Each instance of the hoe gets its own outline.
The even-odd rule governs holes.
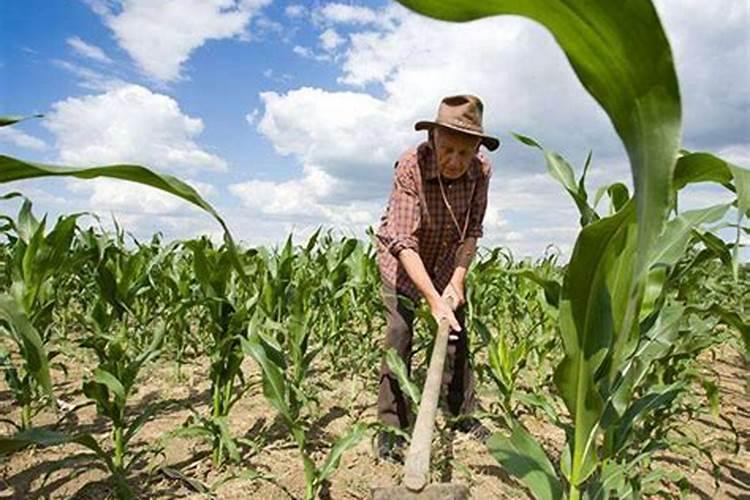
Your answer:
[[[436,337],[409,449],[405,461],[403,482],[401,486],[378,488],[372,489],[373,500],[465,500],[469,497],[467,486],[448,483],[438,483],[428,484],[432,437],[436,414],[450,329],[447,318],[440,318]],[[445,296],[452,309],[456,309],[456,297],[450,293]]]

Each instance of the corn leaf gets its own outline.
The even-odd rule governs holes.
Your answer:
[[[587,159],[583,173],[579,182],[576,182],[574,172],[572,166],[559,154],[553,151],[546,150],[535,140],[527,136],[523,136],[519,134],[514,134],[515,137],[525,144],[539,149],[543,152],[548,171],[552,177],[556,179],[565,189],[573,199],[580,213],[580,222],[581,226],[585,226],[600,218],[593,208],[589,204],[587,200],[587,195],[584,184],[586,173],[590,164],[590,154]]]
[[[638,241],[637,262],[633,269],[636,284],[646,269],[648,247],[658,237],[671,203],[671,182],[680,141],[681,107],[677,78],[670,46],[653,4],[648,0],[636,0],[628,2],[610,1],[563,0],[552,2],[541,0],[488,0],[480,2],[469,0],[398,0],[406,7],[435,18],[450,21],[467,21],[498,15],[519,15],[540,23],[548,29],[561,47],[582,84],[608,115],[624,145],[630,159],[637,199]],[[635,317],[635,309],[629,312],[631,322]]]
[[[598,388],[597,373],[606,357],[614,338],[617,309],[612,306],[617,296],[612,291],[619,287],[613,284],[627,281],[614,275],[628,275],[628,266],[619,266],[618,262],[628,261],[627,247],[624,243],[635,221],[635,206],[631,201],[623,210],[610,217],[602,219],[583,228],[576,242],[565,279],[560,304],[560,330],[562,335],[565,357],[555,371],[554,380],[572,417],[575,429],[571,453],[571,484],[578,486],[592,473],[596,464],[595,435],[605,405]],[[626,287],[620,286],[620,290],[627,292]]]
[[[674,385],[659,391],[655,391],[646,395],[632,403],[625,413],[615,433],[615,448],[619,449],[623,447],[633,427],[638,420],[643,418],[648,413],[671,404],[674,400],[684,389],[683,387]]]
[[[0,319],[5,320],[10,327],[15,340],[23,350],[23,356],[28,371],[40,385],[48,396],[52,397],[52,387],[49,369],[49,363],[47,355],[44,349],[42,340],[38,332],[30,322],[17,303],[12,297],[3,293],[0,297]]]
[[[494,434],[487,442],[488,449],[495,459],[509,472],[520,479],[531,491],[538,500],[557,500],[563,498],[562,486],[554,468],[543,448],[525,428],[517,423],[513,423],[510,438],[498,433]]]
[[[711,182],[727,186],[732,180],[733,176],[728,164],[723,160],[709,153],[698,152],[696,153],[690,153],[680,157],[677,161],[674,174],[673,189],[679,190],[692,183]]]
[[[399,386],[409,397],[415,406],[418,406],[421,398],[421,392],[417,385],[410,379],[407,367],[395,349],[391,348],[386,353],[386,362],[390,369],[394,374],[398,380]]]
[[[358,444],[364,436],[367,426],[361,423],[357,423],[342,437],[337,441],[329,453],[324,463],[318,472],[316,481],[321,482],[327,480],[338,467],[342,456],[345,452]]]
[[[234,242],[228,227],[223,219],[210,204],[201,197],[194,188],[173,176],[156,172],[146,167],[138,165],[124,164],[83,168],[51,165],[27,161],[0,154],[0,183],[4,183],[19,180],[41,177],[67,176],[82,179],[89,179],[103,177],[125,180],[153,187],[179,197],[190,203],[199,207],[215,218],[224,231],[224,237],[227,244],[230,248],[234,263],[241,275],[245,278],[244,272],[240,263]]]
[[[101,368],[97,368],[94,372],[94,380],[95,382],[104,386],[112,393],[116,401],[119,406],[124,406],[126,398],[125,390],[121,382],[111,373]]]
[[[259,335],[255,334],[251,334],[249,339],[241,338],[241,342],[243,350],[246,354],[251,356],[259,365],[262,371],[263,385],[263,391],[265,396],[269,401],[285,419],[287,423],[291,425],[293,421],[289,406],[287,401],[288,395],[286,383],[282,369],[273,363],[267,354],[265,348],[265,344]]]
[[[41,114],[34,114],[36,115],[24,116],[0,116],[0,127],[12,125],[25,120],[33,118],[40,118],[44,116]]]

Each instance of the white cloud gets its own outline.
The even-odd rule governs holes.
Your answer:
[[[334,29],[329,28],[322,33],[319,37],[321,44],[322,48],[327,51],[331,51],[335,49],[345,41]]]
[[[245,119],[248,124],[253,125],[256,121],[259,114],[259,110],[257,108],[252,111],[252,112],[248,113],[245,115]]]
[[[297,18],[301,17],[305,14],[306,10],[304,6],[299,4],[295,4],[289,5],[285,8],[285,13],[288,17],[293,18]]]
[[[290,82],[293,78],[291,74],[285,73],[280,73],[275,72],[272,68],[267,68],[262,73],[264,77],[270,80],[275,82],[284,84]]]
[[[318,61],[328,61],[332,60],[331,56],[328,54],[317,53],[311,49],[303,46],[295,45],[293,48],[293,52],[301,57]]]
[[[136,215],[160,215],[173,213],[180,209],[185,202],[172,195],[150,187],[125,181],[110,179],[95,179],[85,181],[73,180],[69,182],[68,188],[72,193],[87,195],[89,206],[102,214],[114,211],[119,214]]]
[[[329,43],[332,62],[341,62],[339,82],[354,91],[337,91],[304,87],[284,93],[267,92],[262,94],[265,109],[258,128],[281,154],[292,155],[303,165],[302,175],[284,183],[264,184],[262,189],[301,194],[314,193],[308,179],[312,171],[320,171],[330,176],[329,191],[310,196],[316,206],[309,213],[349,203],[376,202],[378,208],[371,211],[378,216],[389,190],[392,163],[404,149],[425,137],[411,129],[415,120],[433,117],[441,96],[469,92],[479,94],[485,102],[485,129],[496,134],[517,131],[534,136],[551,149],[561,152],[579,169],[590,147],[594,149],[594,167],[589,176],[589,189],[618,180],[630,183],[627,159],[608,118],[581,86],[552,36],[540,26],[522,18],[505,16],[460,24],[431,20],[392,5],[380,11],[337,3],[318,8],[312,15],[323,35],[335,24],[349,30],[339,43]],[[747,10],[740,7],[707,6],[697,0],[691,0],[679,8],[661,0],[658,6],[675,49],[682,89],[688,147],[724,150],[739,160],[747,159],[748,104],[750,100],[750,75],[736,70],[745,66],[748,47]],[[521,252],[537,255],[552,241],[568,252],[578,229],[578,212],[559,186],[546,175],[542,156],[508,138],[500,152],[490,155],[496,167],[484,243],[501,242]],[[299,47],[298,52],[312,58],[310,49]],[[714,117],[696,126],[697,116]]]
[[[74,50],[77,53],[82,56],[96,61],[102,63],[109,64],[113,61],[106,55],[102,49],[97,46],[88,43],[84,41],[79,37],[75,36],[76,37],[69,37],[66,41]]]
[[[78,84],[81,87],[89,90],[102,91],[108,91],[125,85],[124,81],[114,77],[105,74],[67,61],[54,59],[52,63],[56,66],[67,71],[79,79]]]
[[[54,134],[58,162],[76,165],[134,163],[173,173],[196,189],[200,195],[212,202],[219,192],[214,185],[192,177],[203,172],[213,173],[226,170],[227,166],[224,160],[202,148],[195,141],[204,128],[201,120],[184,114],[175,100],[137,85],[122,85],[102,93],[70,98],[54,104],[43,125]],[[110,224],[110,213],[125,228],[140,237],[147,237],[157,231],[162,231],[171,237],[191,237],[204,232],[216,233],[218,226],[200,209],[177,197],[151,187],[120,180],[99,178],[91,180],[71,180],[67,182],[65,212],[86,211],[98,214],[106,225]]]
[[[329,194],[335,181],[332,177],[317,169],[311,169],[302,179],[283,182],[277,182],[253,180],[247,182],[231,185],[229,190],[241,199],[244,206],[255,209],[265,214],[302,216],[321,216],[324,212],[317,202],[317,200]]]
[[[260,95],[264,105],[264,114],[258,126],[259,131],[271,140],[276,151],[283,155],[293,155],[306,165],[320,165],[326,173],[347,183],[366,184],[374,180],[387,182],[396,154],[401,145],[406,145],[411,134],[406,126],[394,126],[399,120],[399,114],[390,109],[384,102],[367,94],[354,92],[328,92],[320,89],[305,87],[283,94],[265,92]],[[363,194],[362,190],[350,190],[349,185],[343,194],[355,199]],[[387,134],[388,140],[382,138]]]
[[[272,218],[279,221],[294,222],[297,228],[310,228],[320,225],[332,226],[362,235],[362,231],[366,226],[374,224],[381,208],[378,202],[368,201],[349,201],[340,203],[325,201],[337,188],[337,181],[319,169],[313,167],[307,169],[302,179],[283,182],[277,182],[254,180],[230,185],[228,190],[239,199],[244,207],[251,211],[246,216],[257,220]],[[276,233],[275,237],[282,237],[282,234]]]
[[[364,25],[378,22],[382,17],[374,10],[366,7],[337,3],[329,3],[318,10],[315,14],[315,18],[320,21],[326,21],[331,23],[354,24]]]
[[[174,214],[200,213],[200,209],[191,206],[188,202],[168,193],[151,187],[122,180],[101,178],[92,180],[70,180],[67,188],[72,192],[78,194],[89,194],[88,200],[89,208],[99,213],[115,212],[132,216],[159,215]],[[207,183],[190,179],[182,179],[194,188],[203,198],[216,195],[216,188]]]
[[[47,145],[43,140],[26,133],[13,127],[6,126],[4,127],[0,127],[0,141],[12,144],[18,147],[31,150],[40,151],[47,149]]]
[[[144,87],[133,85],[125,85],[101,94],[70,98],[53,104],[52,111],[43,123],[55,136],[59,159],[62,163],[79,165],[117,163],[138,163],[174,172],[183,175],[202,170],[217,171],[226,170],[227,166],[223,159],[202,149],[193,139],[203,131],[203,121],[183,114],[175,100],[165,95],[153,93]]]
[[[160,81],[167,82],[180,78],[182,67],[192,52],[209,40],[237,37],[241,39],[247,39],[246,29],[252,16],[271,0],[167,0],[156,2],[149,0],[118,0],[116,10],[103,2],[89,1],[92,8],[103,17],[106,23],[113,31],[119,44],[135,61],[146,74]]]

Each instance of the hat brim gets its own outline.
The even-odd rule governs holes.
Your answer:
[[[500,140],[494,137],[490,136],[474,131],[451,125],[430,121],[420,121],[414,124],[415,130],[428,130],[435,127],[441,127],[446,128],[470,135],[476,136],[481,138],[481,144],[491,151],[496,150],[500,145]]]

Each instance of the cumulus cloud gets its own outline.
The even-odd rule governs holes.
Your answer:
[[[297,4],[292,4],[285,7],[285,13],[288,17],[293,18],[297,18],[301,17],[305,15],[306,9],[303,5]]]
[[[319,37],[322,48],[327,51],[331,51],[335,49],[345,41],[334,29],[329,28],[322,33]]]
[[[338,3],[328,3],[316,11],[313,18],[319,22],[339,23],[344,24],[364,25],[377,23],[384,18],[375,10],[367,7]]]
[[[111,212],[132,217],[167,215],[177,216],[181,214],[186,216],[200,213],[200,209],[193,207],[183,200],[175,196],[151,187],[126,181],[111,179],[95,179],[86,181],[74,180],[69,181],[68,188],[72,193],[87,195],[88,208],[100,213],[107,213]],[[183,179],[189,184],[203,197],[213,197],[216,193],[216,188],[210,184],[192,179]]]
[[[246,31],[250,18],[271,0],[168,0],[157,2],[149,0],[117,0],[111,4],[94,0],[89,0],[92,9],[103,18],[105,22],[114,33],[119,44],[134,60],[144,73],[157,80],[167,82],[180,78],[182,68],[192,52],[208,41],[214,39],[233,38],[248,39]]]
[[[331,61],[331,56],[327,54],[323,53],[317,53],[310,48],[298,45],[293,46],[293,51],[295,54],[304,58],[320,61]]]
[[[326,19],[340,23],[360,23],[364,30],[350,34],[351,44],[336,43],[342,62],[340,82],[353,87],[354,91],[334,91],[305,87],[284,93],[267,92],[260,94],[265,108],[257,130],[269,139],[278,153],[295,156],[304,167],[302,177],[283,183],[248,184],[258,191],[297,194],[279,199],[296,200],[304,194],[305,207],[294,209],[296,213],[316,214],[325,221],[333,220],[327,214],[343,205],[371,203],[369,220],[363,219],[360,228],[377,223],[390,187],[393,163],[404,150],[425,137],[413,131],[414,121],[434,117],[439,99],[444,95],[471,91],[482,96],[486,104],[486,129],[493,131],[518,129],[532,133],[538,123],[562,122],[560,115],[567,113],[579,122],[593,124],[604,119],[571,74],[567,80],[558,76],[567,64],[546,33],[515,19],[492,19],[476,22],[468,29],[462,25],[435,22],[407,12],[400,8],[388,8],[379,14],[389,21],[375,27],[367,20],[375,19],[363,10],[344,8],[336,3],[335,8],[321,9]],[[535,204],[541,210],[551,197],[524,195],[520,188],[533,189],[526,183],[507,183],[508,176],[530,166],[532,155],[526,152],[519,155],[523,160],[504,161],[504,154],[494,158],[500,168],[494,182],[501,189],[494,189],[487,215],[485,244],[515,242],[517,249],[544,250],[534,242],[520,241],[524,229],[509,223],[507,212]],[[555,103],[537,103],[527,95],[529,78],[536,81],[553,82]],[[547,53],[552,60],[531,65],[525,62],[519,44],[536,44],[526,50]],[[327,189],[315,191],[311,186],[311,172],[327,174]],[[361,90],[372,83],[385,89],[382,98]],[[271,214],[271,205],[259,204],[256,209]],[[544,167],[537,155],[536,173]],[[565,207],[565,201],[560,197],[555,208]],[[577,220],[572,218],[573,231]]]
[[[0,127],[0,141],[22,148],[37,151],[42,151],[47,149],[47,145],[43,140],[28,134],[14,127]]]
[[[589,149],[594,150],[595,166],[589,177],[591,188],[617,180],[630,181],[626,156],[606,115],[581,86],[551,35],[539,25],[518,17],[498,17],[462,24],[446,23],[422,17],[395,5],[379,10],[333,2],[315,10],[312,17],[321,29],[321,40],[340,67],[339,83],[351,90],[338,90],[303,87],[283,93],[265,92],[261,96],[265,109],[257,127],[280,154],[292,155],[304,166],[300,177],[280,183],[263,184],[262,191],[310,193],[303,212],[321,214],[329,208],[369,201],[383,205],[389,189],[392,163],[404,149],[423,138],[411,128],[415,120],[434,117],[439,99],[445,95],[469,92],[479,94],[485,102],[485,129],[501,136],[512,130],[532,135],[579,166]],[[673,44],[683,95],[686,146],[696,149],[723,150],[744,156],[747,141],[750,75],[736,71],[746,65],[748,12],[740,6],[708,6],[697,0],[691,0],[678,8],[664,1],[656,2]],[[496,167],[487,223],[495,229],[486,233],[485,242],[498,241],[537,255],[551,241],[568,250],[577,231],[578,214],[560,188],[546,176],[542,155],[508,139],[499,153],[490,155]],[[316,192],[311,185],[313,173],[327,179],[327,190]],[[271,212],[268,204],[255,208]],[[380,210],[372,210],[372,223]],[[337,40],[329,34],[336,27]],[[310,49],[299,48],[311,57]]]
[[[230,185],[228,190],[239,199],[243,207],[250,210],[248,215],[256,220],[270,218],[282,222],[293,221],[298,229],[308,230],[320,225],[334,226],[340,230],[347,230],[361,233],[361,229],[373,223],[380,209],[379,203],[371,201],[361,200],[341,202],[324,202],[337,187],[337,181],[321,170],[313,167],[307,169],[303,178],[282,182],[277,182],[254,180]]]
[[[175,100],[165,95],[154,93],[139,85],[124,85],[104,93],[70,98],[55,103],[43,124],[54,134],[60,162],[81,165],[115,163],[139,163],[182,174],[205,170],[212,171],[223,171],[228,167],[223,159],[201,148],[194,140],[203,130],[203,120],[185,115]]]
[[[88,58],[101,63],[108,64],[112,63],[112,60],[106,55],[102,49],[97,46],[88,43],[76,36],[74,37],[69,37],[66,42],[76,53],[86,58]]]
[[[70,73],[78,79],[78,85],[83,88],[96,91],[108,91],[122,86],[126,83],[118,78],[68,61],[53,59],[52,64]]]

